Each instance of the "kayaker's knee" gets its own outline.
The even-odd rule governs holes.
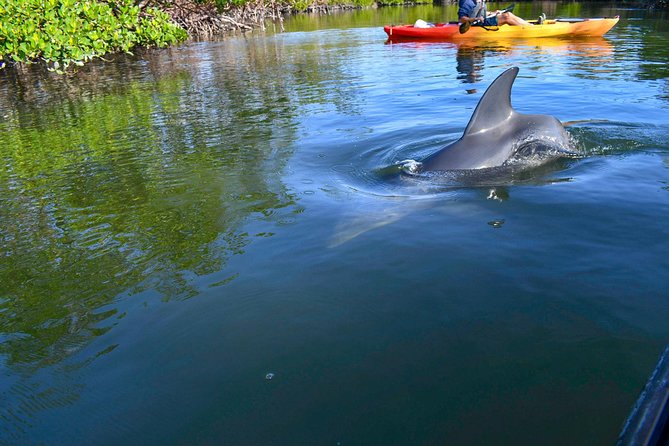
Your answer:
[[[505,12],[498,14],[498,19],[499,25],[506,24],[513,26],[523,26],[532,25],[524,20],[510,12]]]

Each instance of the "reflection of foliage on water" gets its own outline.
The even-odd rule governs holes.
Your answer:
[[[375,9],[364,9],[338,12],[333,14],[301,14],[290,17],[284,24],[286,31],[308,31],[321,30],[330,28],[343,29],[354,27],[368,26],[377,27],[381,24],[396,24],[413,23],[418,17],[430,22],[438,22],[457,19],[457,3],[445,5],[423,4],[417,5],[410,8],[392,6]],[[383,36],[384,31],[380,30],[379,37]]]
[[[301,212],[293,195],[280,180],[295,137],[295,118],[302,103],[326,103],[333,98],[326,92],[319,98],[302,99],[296,90],[296,79],[307,75],[317,83],[319,60],[304,59],[287,71],[283,65],[282,47],[255,41],[240,47],[224,44],[199,53],[197,46],[182,54],[164,52],[148,58],[146,64],[134,63],[119,76],[118,66],[111,69],[114,77],[106,78],[104,68],[95,75],[102,85],[85,87],[56,101],[52,99],[70,88],[47,78],[22,79],[35,88],[28,93],[9,81],[0,87],[7,99],[1,107],[0,228],[0,340],[0,351],[6,364],[27,371],[59,363],[106,330],[117,309],[98,310],[118,297],[155,289],[167,300],[194,297],[200,292],[195,278],[221,272],[232,255],[243,253],[254,236],[243,229],[248,221],[274,226]],[[327,68],[326,77],[337,76],[331,66]],[[234,280],[236,271],[223,274]],[[227,282],[216,275],[219,286]]]
[[[356,90],[351,86],[357,75],[342,70],[341,66],[342,61],[359,54],[359,49],[348,42],[328,42],[327,36],[323,36],[323,41],[298,42],[294,44],[285,44],[281,46],[282,58],[282,69],[288,69],[283,75],[291,77],[293,84],[301,86],[300,91],[296,92],[296,101],[302,107],[317,105],[323,110],[333,106],[337,112],[346,115],[356,115],[360,113],[357,107],[358,102],[354,97]]]
[[[667,62],[669,59],[669,48],[667,48],[667,37],[669,34],[669,23],[666,18],[667,12],[656,12],[645,21],[644,25],[650,28],[651,32],[646,32],[641,35],[642,44],[639,50],[640,57],[639,70],[639,78],[645,80],[663,80],[663,85],[662,98],[669,101],[669,66]]]

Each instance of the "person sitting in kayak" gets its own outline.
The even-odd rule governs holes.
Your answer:
[[[460,32],[465,33],[472,25],[476,26],[491,27],[500,26],[506,24],[513,26],[532,26],[532,24],[515,15],[509,11],[502,11],[498,10],[490,14],[487,13],[484,0],[459,0],[459,6],[458,15],[460,24]]]

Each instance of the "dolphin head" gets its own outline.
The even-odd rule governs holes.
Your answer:
[[[516,66],[502,73],[488,88],[480,100],[461,138],[457,141],[429,156],[422,163],[422,171],[454,170],[491,168],[525,160],[544,161],[569,153],[572,146],[571,139],[559,120],[550,115],[530,115],[517,113],[511,106],[511,89],[519,70]]]

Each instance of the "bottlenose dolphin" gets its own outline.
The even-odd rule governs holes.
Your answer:
[[[480,100],[461,138],[423,160],[420,167],[422,171],[465,170],[498,167],[522,158],[543,162],[553,158],[572,154],[573,145],[570,137],[559,120],[550,115],[520,114],[511,107],[511,88],[519,70],[516,66],[507,70],[494,80]]]

